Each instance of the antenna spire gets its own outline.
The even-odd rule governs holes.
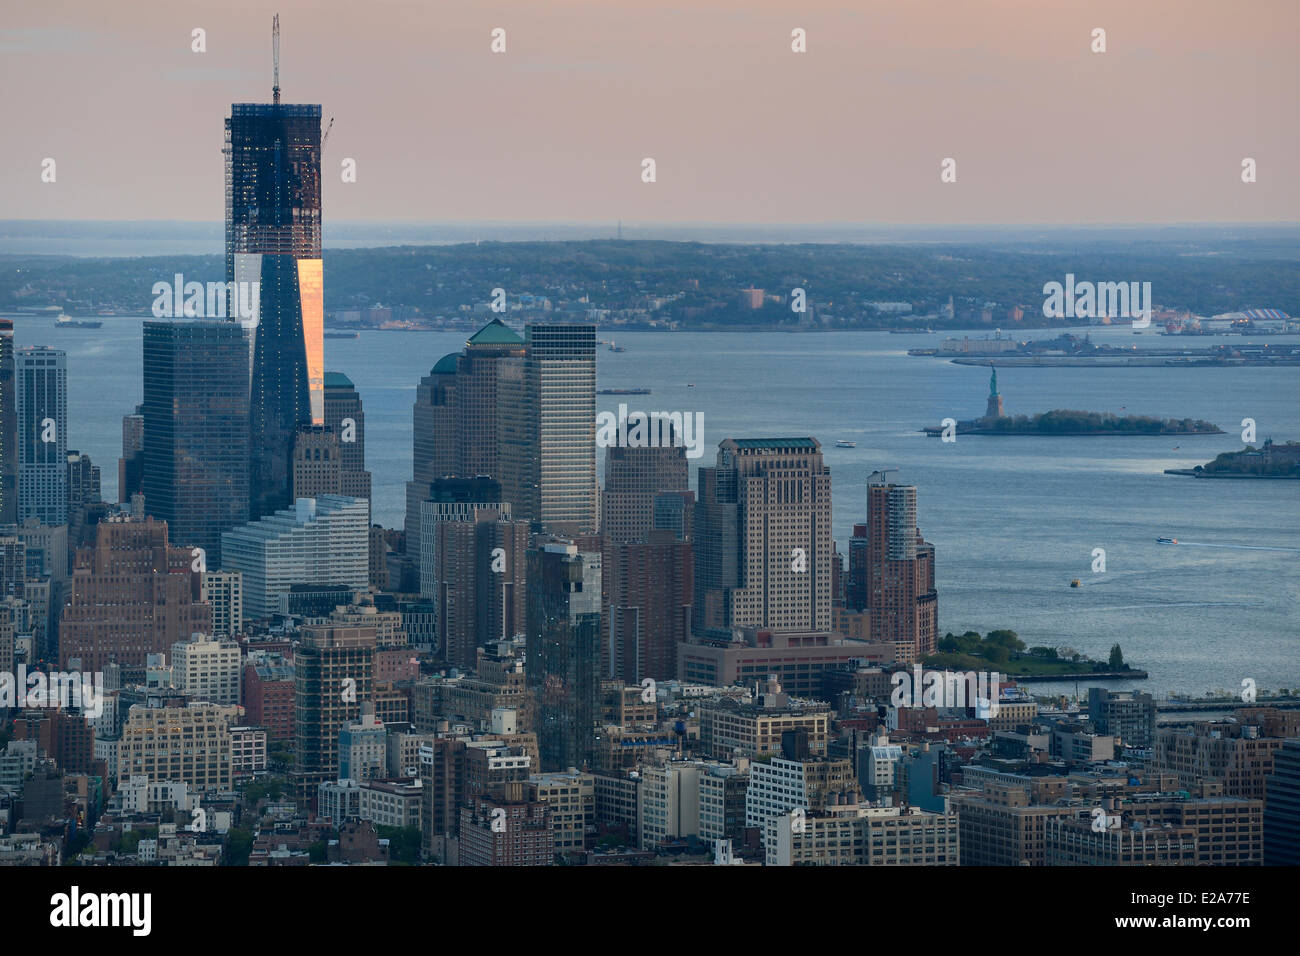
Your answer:
[[[280,33],[278,13],[273,16],[273,102],[278,105],[280,101],[279,62]]]

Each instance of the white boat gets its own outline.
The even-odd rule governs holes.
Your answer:
[[[855,441],[841,440],[837,440],[834,447],[841,448],[856,448],[857,443]]]

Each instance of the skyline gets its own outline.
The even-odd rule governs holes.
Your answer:
[[[0,35],[5,85],[22,93],[0,105],[12,146],[0,160],[0,217],[8,219],[216,219],[220,214],[220,117],[233,101],[264,101],[271,87],[270,18],[282,13],[281,83],[284,103],[323,103],[323,119],[337,118],[325,152],[323,201],[337,220],[511,222],[999,224],[1072,223],[1265,223],[1300,219],[1300,187],[1294,174],[1300,131],[1285,119],[1300,70],[1285,44],[1299,14],[1285,3],[1260,2],[1247,17],[1209,3],[1155,3],[1135,11],[1116,3],[1044,11],[1026,0],[1003,0],[981,10],[957,8],[936,19],[927,7],[857,9],[826,1],[793,11],[771,4],[712,3],[696,9],[565,3],[574,16],[556,19],[511,3],[487,13],[389,5],[392,16],[334,31],[333,3],[313,14],[300,2],[195,13],[142,4],[123,30],[108,14],[78,1],[54,11],[17,11]],[[74,55],[86,72],[48,71],[48,56]],[[957,159],[957,182],[940,183],[940,162]],[[1090,52],[1090,31],[1107,30],[1107,52]],[[507,30],[506,53],[492,54],[490,30]],[[1257,182],[1241,182],[1242,158],[1258,161]],[[790,51],[794,27],[806,30],[807,53]],[[205,29],[206,53],[191,53],[191,30]],[[57,181],[41,183],[41,162],[56,159]],[[644,157],[656,158],[656,182],[639,178]],[[356,182],[341,183],[342,160],[356,160]],[[166,163],[145,157],[160,140],[168,144]],[[102,79],[88,91],[77,75]]]
[[[1293,507],[1300,470],[1300,208],[1291,107],[1300,74],[1289,46],[1300,11],[1279,0],[1226,10],[1204,0],[939,2],[703,0],[700,6],[584,0],[446,11],[411,1],[246,3],[181,12],[148,0],[118,16],[79,0],[57,0],[0,28],[1,79],[24,75],[0,115],[19,140],[0,159],[0,217],[32,203],[31,219],[0,219],[0,797],[0,866],[28,866],[10,901],[51,925],[194,933],[202,874],[276,867],[277,889],[294,939],[337,934],[305,867],[384,866],[401,889],[351,893],[344,925],[423,910],[475,867],[554,866],[609,883],[628,868],[870,866],[905,890],[1003,910],[994,930],[1251,927],[1261,895],[1247,867],[1300,865],[1300,509]],[[916,937],[909,908],[874,906],[868,933]],[[558,908],[544,889],[553,926],[611,907]],[[537,891],[487,894],[493,912]],[[121,868],[186,866],[186,880]]]

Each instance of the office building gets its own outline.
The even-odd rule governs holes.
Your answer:
[[[1154,744],[1156,724],[1156,711],[1154,699],[1150,693],[1131,691],[1111,691],[1097,686],[1088,689],[1088,716],[1098,732],[1116,737],[1125,747],[1143,749],[1150,748]]]
[[[73,526],[84,520],[87,507],[101,502],[101,475],[99,467],[94,465],[89,454],[71,449],[67,454],[67,473],[68,501],[67,505],[68,523]]]
[[[203,634],[195,634],[189,639],[178,642],[171,647],[172,685],[192,699],[226,705],[241,704],[241,650],[234,642],[206,638]]]
[[[640,541],[655,527],[655,501],[660,494],[672,492],[687,492],[689,482],[686,449],[681,443],[657,446],[631,447],[624,445],[609,446],[606,450],[604,478],[605,484],[602,492],[600,530],[609,546]]]
[[[554,835],[554,852],[557,857],[576,855],[587,849],[590,836],[595,830],[595,811],[594,778],[593,774],[574,771],[531,774],[526,781],[525,792],[529,800],[549,807],[549,818]]]
[[[295,699],[295,764],[289,776],[297,799],[308,799],[315,795],[320,783],[338,778],[340,766],[339,753],[340,732],[347,723],[360,718],[362,702],[372,700],[373,661],[376,644],[375,628],[353,627],[312,626],[303,628],[294,661]]]
[[[118,461],[118,503],[124,505],[129,505],[134,494],[140,493],[143,476],[143,442],[144,424],[143,405],[137,405],[133,413],[123,416],[122,423],[122,454]]]
[[[281,104],[277,68],[272,104],[235,103],[226,122],[226,282],[234,284],[242,304],[247,289],[257,282],[257,294],[246,296],[254,314],[237,316],[247,335],[250,359],[250,519],[258,519],[290,506],[291,477],[290,460],[294,435],[301,424],[324,424],[323,285],[321,250],[321,106]]]
[[[15,363],[18,418],[17,433],[19,460],[18,485],[19,521],[33,517],[48,525],[67,524],[67,360],[65,352],[44,346],[34,346],[15,350]]]
[[[548,532],[563,534],[589,534],[597,531],[599,515],[595,453],[596,330],[594,325],[536,325],[525,327],[526,356],[522,361],[522,380],[511,376],[502,387],[511,412],[527,418],[504,422],[501,470],[504,497],[513,504],[516,517],[541,522]],[[518,359],[507,359],[518,372]]]
[[[324,495],[314,499],[299,499],[293,507],[223,534],[223,568],[242,573],[245,620],[263,619],[279,610],[281,596],[288,593],[292,584],[339,585],[362,591],[368,587],[368,502],[341,496]]]
[[[732,629],[749,627],[775,631],[828,631],[831,625],[831,480],[817,441],[812,438],[777,438],[769,439],[727,439],[720,443],[716,466],[699,468],[699,499],[695,511],[695,595],[693,619],[699,636],[721,633],[729,637]]]
[[[932,813],[911,808],[875,807],[851,803],[847,805],[829,805],[823,812],[797,817],[783,815],[768,818],[764,830],[767,866],[955,866],[959,864],[960,844],[958,821],[954,814]]]
[[[601,652],[601,557],[598,552],[579,552],[576,544],[552,541],[528,552],[526,660],[527,684],[536,701],[536,725],[542,771],[552,771],[584,766],[590,761],[594,744]]]
[[[448,477],[501,479],[501,416],[514,413],[499,390],[503,360],[522,360],[525,353],[524,339],[496,318],[470,337],[462,352],[445,355],[419,383],[413,410],[413,475],[407,487],[405,532],[410,571],[417,574],[421,551],[420,503],[429,500],[429,483]]]
[[[608,605],[606,616],[608,630],[609,674],[627,683],[638,684],[646,677],[663,682],[677,678],[678,647],[690,638],[694,588],[694,553],[690,542],[676,538],[671,530],[648,530],[643,539],[616,544],[607,544],[603,569],[607,579]]]
[[[529,799],[523,781],[513,781],[494,788],[491,792],[474,795],[467,805],[461,807],[459,817],[459,861],[461,866],[545,866],[554,863],[554,837],[549,817],[550,809],[546,803]]]
[[[373,701],[362,701],[359,720],[345,722],[339,733],[339,779],[361,781],[384,776],[387,759],[387,746],[385,725],[376,718]]]
[[[145,321],[143,328],[144,401],[141,406],[143,435],[141,489],[148,514],[167,522],[171,538],[177,545],[204,549],[206,566],[221,568],[221,533],[248,522],[248,353],[242,330],[232,321]],[[124,420],[124,457],[128,437]]]
[[[430,558],[422,564],[432,570],[431,598],[437,610],[436,642],[446,663],[469,669],[475,666],[479,648],[494,641],[509,640],[525,631],[527,552],[529,541],[529,524],[513,520],[495,508],[478,508],[468,520],[442,520],[426,524],[422,540]],[[426,509],[433,507],[432,503],[424,503]]]
[[[1263,825],[1263,861],[1265,865],[1274,866],[1300,865],[1300,738],[1289,738],[1274,753],[1273,770],[1266,780]]]
[[[18,495],[19,454],[18,441],[18,403],[16,391],[16,372],[12,320],[0,318],[0,524],[16,524],[19,520]]]
[[[372,477],[365,467],[365,420],[362,400],[355,386],[347,376],[339,372],[326,372],[324,392],[324,424],[337,436],[341,459],[340,466],[340,494],[369,501],[372,493]]]
[[[295,435],[292,461],[293,475],[292,479],[293,499],[314,498],[323,495],[337,495],[341,493],[341,456],[337,434],[326,425],[306,425],[300,427]],[[370,520],[367,514],[367,527]]]
[[[182,782],[195,790],[229,790],[233,780],[230,728],[238,723],[239,708],[195,701],[189,704],[152,707],[138,705],[132,706],[123,729],[118,752],[118,780],[123,783],[136,776],[146,777],[148,782]]]
[[[201,600],[209,605],[212,619],[211,634],[217,638],[231,639],[242,632],[243,616],[243,602],[242,575],[237,571],[207,571],[202,574]]]
[[[878,473],[868,480],[868,523],[855,525],[849,544],[849,571],[844,590],[847,610],[866,612],[868,638],[872,641],[911,647],[911,660],[919,660],[935,651],[937,622],[937,596],[934,573],[935,548],[923,540],[916,526],[916,487],[878,482]]]
[[[129,675],[142,676],[150,654],[168,654],[174,644],[196,633],[210,633],[210,608],[201,601],[200,574],[193,570],[190,550],[170,545],[167,524],[148,518],[143,520],[111,518],[97,524],[95,546],[79,548],[59,626],[59,659],[65,670],[73,657],[80,660],[82,670],[102,670],[113,661]]]

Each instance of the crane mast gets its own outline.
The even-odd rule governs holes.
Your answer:
[[[279,66],[280,56],[279,52],[280,44],[280,38],[279,17],[277,13],[273,17],[273,103],[279,105],[280,99]]]

